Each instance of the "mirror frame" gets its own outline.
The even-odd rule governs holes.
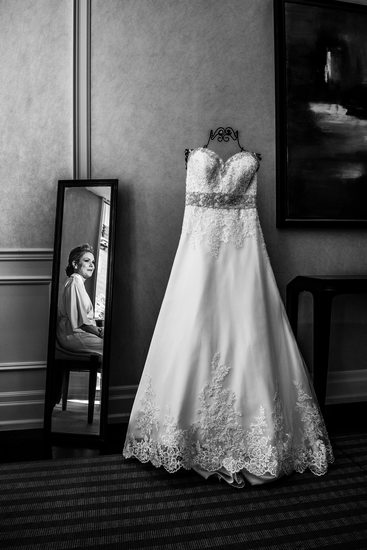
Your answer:
[[[109,380],[111,323],[112,317],[112,295],[114,266],[117,202],[118,179],[83,179],[81,180],[59,180],[57,194],[53,261],[50,306],[47,363],[45,404],[44,415],[44,430],[46,441],[51,444],[56,442],[77,444],[81,446],[104,442],[106,433],[108,414]],[[54,366],[59,286],[63,220],[64,212],[65,192],[67,188],[88,187],[100,187],[107,186],[111,189],[110,206],[110,218],[108,268],[106,284],[105,314],[104,321],[104,343],[103,347],[101,405],[99,434],[89,434],[52,431],[52,413],[53,409],[52,398],[52,391],[55,371]]]

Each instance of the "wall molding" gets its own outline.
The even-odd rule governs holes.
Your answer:
[[[50,275],[2,275],[0,278],[0,285],[49,285],[52,279]]]
[[[11,285],[50,284],[52,279],[53,249],[49,248],[16,248],[8,249],[2,248],[0,251],[0,285]]]
[[[3,431],[7,430],[26,429],[36,429],[43,428],[44,420],[42,416],[38,418],[32,418],[16,420],[10,420],[0,421],[0,427]]]
[[[21,390],[0,392],[0,430],[29,429],[37,429],[43,427],[43,415],[45,399],[45,392],[43,388],[36,390]]]
[[[133,385],[128,385],[110,386],[109,390],[110,394],[109,400],[117,400],[124,399],[122,400],[130,399],[134,399],[138,388],[137,384]]]
[[[73,80],[73,139],[74,143],[73,152],[73,165],[74,179],[89,179],[91,176],[91,0],[74,0],[74,25],[73,55],[74,59]]]
[[[117,423],[128,423],[130,416],[130,412],[124,412],[122,413],[109,414],[108,416],[108,419],[110,424]]]
[[[9,399],[9,402],[4,401],[0,401],[0,406],[7,405],[14,405],[15,401],[14,403],[13,399],[18,397],[18,402],[22,405],[32,403],[44,403],[45,390],[36,390],[11,391],[0,392],[0,400],[4,400]],[[30,400],[19,400],[19,399],[26,397],[30,398]],[[33,400],[38,397],[41,399]]]
[[[9,261],[53,261],[53,248],[12,248],[10,249],[0,248],[0,262]]]
[[[138,388],[137,384],[133,385],[122,385],[110,386],[109,391],[109,410],[113,410],[108,415],[108,419],[110,423],[123,423],[128,422],[132,405]]]
[[[47,361],[41,361],[43,362],[37,361],[39,362],[0,362],[0,372],[7,371],[32,370],[45,370],[47,367]],[[0,394],[1,397],[1,391]]]
[[[18,401],[0,402],[0,407],[6,406],[7,407],[18,406],[16,407],[25,406],[30,406],[39,405],[44,406],[44,398],[42,399],[36,400]]]

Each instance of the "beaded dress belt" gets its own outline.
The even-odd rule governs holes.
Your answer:
[[[186,195],[186,205],[210,208],[239,209],[247,209],[256,207],[256,197],[253,195],[248,195],[228,193],[210,193],[188,192]]]

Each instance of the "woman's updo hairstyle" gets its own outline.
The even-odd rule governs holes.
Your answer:
[[[93,250],[92,246],[87,243],[85,243],[72,249],[69,255],[68,262],[68,264],[65,270],[68,277],[70,277],[75,271],[75,269],[73,265],[73,261],[79,263],[80,258],[82,257],[84,253],[89,252],[93,254],[94,254],[94,250]]]

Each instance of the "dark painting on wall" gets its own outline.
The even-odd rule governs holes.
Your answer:
[[[367,5],[327,0],[274,0],[276,71],[277,184],[277,226],[360,226],[367,225]]]

